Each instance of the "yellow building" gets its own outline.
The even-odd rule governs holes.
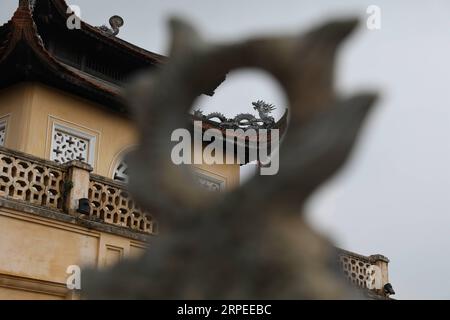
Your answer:
[[[0,28],[0,299],[68,299],[77,298],[65,285],[72,265],[110,266],[124,258],[140,254],[157,232],[157,225],[150,213],[142,212],[132,200],[126,190],[127,168],[123,160],[125,154],[136,144],[137,134],[122,99],[122,90],[125,79],[135,71],[145,68],[158,68],[166,63],[166,57],[139,48],[116,37],[114,28],[97,28],[80,21],[80,28],[69,29],[67,25],[67,4],[62,0],[34,1],[20,0],[18,8],[11,20]],[[236,165],[199,166],[195,169],[199,180],[206,188],[220,190],[239,185],[240,167]],[[365,268],[369,265],[380,265],[383,271],[383,284],[388,284],[387,259],[381,256],[371,257],[354,256],[352,261],[342,260],[350,278],[360,280],[357,284],[364,287]],[[364,260],[365,264],[356,273],[354,265]],[[216,84],[206,94],[213,95]],[[343,253],[342,259],[350,256]]]

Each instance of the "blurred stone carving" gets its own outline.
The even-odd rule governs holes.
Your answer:
[[[154,214],[160,226],[160,235],[153,240],[144,256],[133,261],[125,261],[107,271],[86,273],[82,279],[86,298],[114,299],[118,298],[133,299],[333,299],[360,298],[343,278],[337,263],[338,259],[333,245],[309,226],[302,215],[302,206],[307,198],[345,163],[354,143],[361,125],[375,99],[373,93],[364,93],[348,98],[337,97],[333,84],[335,57],[338,46],[358,24],[355,20],[333,21],[302,35],[259,38],[232,44],[210,44],[204,41],[190,25],[179,20],[171,20],[173,38],[170,63],[158,72],[144,73],[131,85],[129,95],[140,133],[140,146],[127,160],[130,166],[130,189],[139,203]],[[230,71],[248,67],[260,68],[270,73],[283,86],[289,102],[290,126],[279,151],[280,157],[280,173],[275,176],[256,176],[242,187],[228,193],[212,193],[196,187],[195,178],[188,168],[173,165],[170,158],[171,151],[170,136],[174,129],[187,127],[186,116],[196,98]]]

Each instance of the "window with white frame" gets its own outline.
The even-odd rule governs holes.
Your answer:
[[[6,133],[7,121],[5,120],[1,121],[0,122],[0,146],[4,146],[5,144]]]
[[[116,181],[124,183],[128,183],[128,166],[124,160],[121,160],[116,167],[114,171],[113,178]]]
[[[81,161],[92,165],[94,164],[95,144],[96,140],[95,136],[90,135],[84,132],[58,124],[53,125],[51,152],[50,159],[58,163],[66,163],[73,160]]]

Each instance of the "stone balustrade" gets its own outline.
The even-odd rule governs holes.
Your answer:
[[[58,210],[63,210],[64,188],[64,180],[66,173],[66,168],[53,162],[44,160],[31,156],[2,148],[0,148],[0,196],[11,199],[27,202],[36,205]]]
[[[107,223],[136,230],[147,233],[152,234],[156,233],[155,223],[151,218],[149,214],[142,211],[131,198],[130,193],[126,190],[125,185],[103,177],[95,175],[91,175],[89,187],[89,200],[91,204],[91,217],[98,219]]]
[[[384,287],[389,281],[388,276],[388,267],[389,259],[381,255],[364,256],[346,250],[338,249],[338,261],[348,281],[359,288],[369,290],[381,296],[385,296]]]
[[[30,155],[0,147],[0,197],[58,211],[78,218],[116,226],[147,234],[156,234],[156,226],[150,215],[139,208],[131,198],[130,194],[126,190],[125,185],[91,173],[93,169],[87,164],[76,160],[63,165],[55,162],[41,159]],[[87,212],[79,212],[79,199],[88,199],[90,206]]]

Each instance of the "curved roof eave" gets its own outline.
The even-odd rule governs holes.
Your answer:
[[[19,6],[11,20],[1,27],[10,29],[8,35],[5,39],[0,39],[3,45],[0,46],[0,64],[6,60],[14,50],[20,42],[24,42],[31,50],[41,63],[47,67],[54,75],[64,81],[68,81],[85,89],[96,91],[118,101],[122,100],[122,89],[107,85],[70,68],[57,60],[49,53],[45,47],[39,34],[31,12],[30,6],[26,4],[29,1],[21,1]]]
[[[150,61],[154,64],[162,64],[166,63],[168,59],[166,56],[155,53],[144,49],[130,43],[117,37],[113,36],[109,36],[104,33],[97,28],[81,20],[81,31],[88,35],[108,44],[113,45],[127,52],[135,55],[148,61]],[[65,0],[49,0],[52,2],[60,16],[66,19],[68,16],[67,12],[69,7]]]

